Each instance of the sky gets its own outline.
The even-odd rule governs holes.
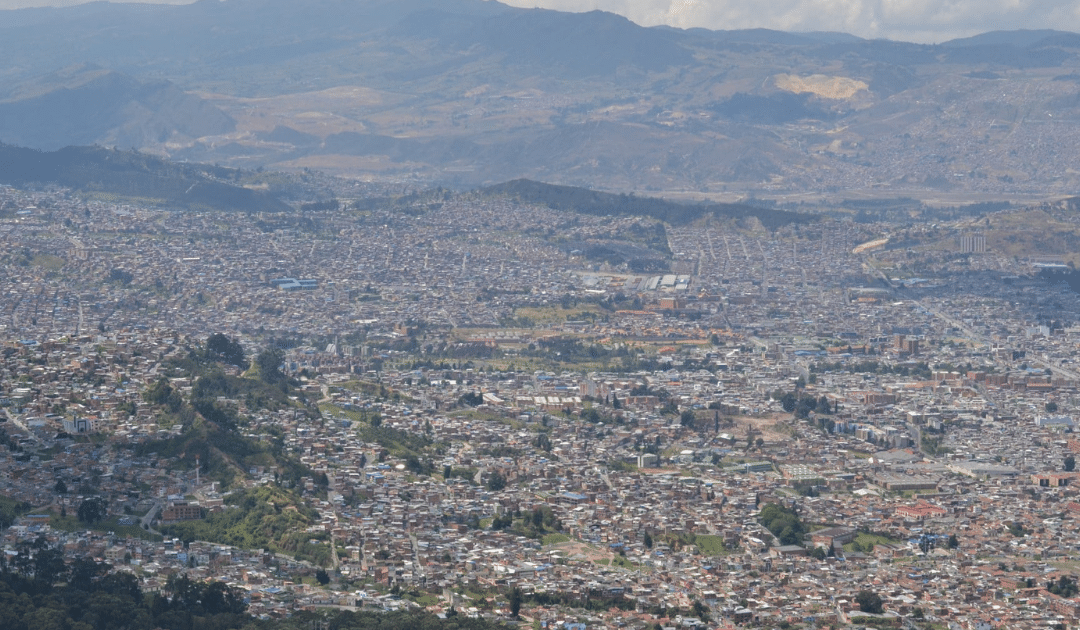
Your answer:
[[[923,43],[935,43],[994,30],[1030,29],[1054,29],[1080,32],[1080,3],[1076,0],[501,0],[506,4],[528,8],[537,7],[569,11],[605,10],[623,15],[637,23],[648,26],[663,24],[686,28],[699,27],[721,30],[752,28],[766,28],[788,31],[840,31],[868,38],[880,38]],[[78,4],[79,0],[0,0],[0,9]],[[148,0],[158,3],[182,4],[186,0]]]

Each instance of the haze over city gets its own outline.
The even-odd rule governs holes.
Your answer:
[[[1080,439],[1076,436],[1080,391],[1080,37],[1076,6],[1053,2],[603,2],[506,5],[482,0],[209,0],[173,6],[96,3],[0,12],[0,629],[7,630],[691,630],[868,628],[1056,630],[1080,627]]]

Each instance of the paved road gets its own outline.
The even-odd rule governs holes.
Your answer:
[[[963,323],[920,300],[912,300],[928,312],[960,331],[969,340],[988,346],[992,346],[992,341],[978,333]],[[1051,363],[1043,357],[1031,356],[1024,358],[1028,364],[1050,370],[1055,375],[1064,376],[1074,381],[1080,381],[1080,375],[1076,372]],[[878,277],[888,285],[895,296],[895,287],[883,272],[864,262],[863,267],[864,271]]]
[[[153,519],[162,508],[162,503],[158,500],[140,521],[139,526],[145,530],[159,535],[159,533],[152,529],[150,525]]]
[[[18,418],[10,413],[7,409],[4,409],[4,413],[10,422],[11,422],[21,430],[26,433],[28,437],[40,445],[42,442],[38,436],[29,430],[27,426]]]
[[[964,337],[981,344],[991,346],[992,342],[968,327],[963,323],[920,301],[915,301],[925,310],[962,332]],[[1029,364],[1051,370],[1054,375],[1064,376],[1075,381],[1080,381],[1080,375],[1059,365],[1055,365],[1037,356],[1033,355],[1025,357],[1025,361]]]

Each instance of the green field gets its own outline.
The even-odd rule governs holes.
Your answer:
[[[844,545],[845,551],[856,551],[856,548],[863,549],[868,549],[869,545],[890,544],[894,544],[900,541],[883,536],[864,532],[859,532],[855,540],[850,543]]]
[[[121,537],[129,537],[152,541],[160,541],[161,537],[143,529],[137,525],[120,525],[117,520],[121,517],[113,517],[91,525],[79,521],[75,516],[69,515],[62,517],[58,514],[50,512],[50,519],[49,523],[52,528],[63,531],[72,532],[86,531],[88,530],[100,532],[112,532]],[[137,517],[131,516],[131,520],[137,523]]]
[[[708,556],[715,556],[726,555],[730,552],[723,543],[723,538],[719,536],[709,535],[698,535],[695,539],[695,544],[703,555]]]

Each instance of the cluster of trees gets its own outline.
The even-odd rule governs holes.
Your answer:
[[[866,590],[862,590],[856,595],[855,602],[859,605],[860,611],[873,614],[882,614],[883,610],[883,602],[880,596],[873,592]]]
[[[798,418],[803,419],[808,418],[811,412],[828,415],[835,413],[839,408],[839,403],[831,403],[825,395],[817,398],[800,390],[793,392],[784,392],[780,390],[776,390],[770,393],[772,399],[780,402],[784,412],[792,413]]]
[[[545,534],[562,532],[563,527],[561,522],[548,506],[543,506],[527,512],[515,510],[493,518],[490,527],[494,530],[511,530],[515,533],[522,536],[535,539],[541,539]]]
[[[1011,535],[1015,537],[1022,537],[1026,536],[1026,531],[1022,524],[1018,522],[1011,522],[1006,524],[1006,526]]]
[[[940,539],[938,536],[931,534],[923,534],[919,540],[919,547],[921,552],[925,554],[938,546]],[[949,549],[955,549],[959,547],[959,539],[955,534],[951,534],[945,541],[945,546]]]
[[[227,374],[221,364],[235,365],[242,368],[247,365],[243,349],[238,342],[220,334],[210,336],[205,347],[190,349],[186,356],[170,360],[168,366],[171,372],[196,376],[189,401],[170,384],[165,375],[143,391],[143,399],[158,407],[158,412],[164,419],[181,424],[185,428],[180,436],[140,444],[135,449],[138,454],[154,452],[167,457],[182,457],[186,466],[193,466],[197,457],[201,460],[205,476],[229,487],[237,472],[257,463],[264,466],[270,460],[282,471],[278,483],[293,485],[302,477],[312,475],[308,468],[285,453],[283,440],[271,430],[271,440],[263,442],[244,437],[236,429],[246,421],[235,404],[219,402],[218,397],[238,399],[249,409],[268,409],[274,411],[294,405],[290,395],[304,403],[304,397],[279,369],[283,356],[279,350],[265,350],[255,359],[254,378]],[[316,411],[304,410],[310,415]]]
[[[167,378],[163,376],[143,392],[143,399],[151,404],[167,408],[171,412],[175,413],[179,411],[183,405],[184,401],[182,395],[171,386]]]
[[[600,344],[587,344],[578,339],[569,337],[554,337],[539,340],[534,344],[530,344],[529,348],[521,354],[528,356],[542,357],[563,362],[585,362],[609,360],[615,358],[630,358],[630,352],[624,345],[611,350]]]
[[[1058,580],[1049,582],[1046,589],[1051,593],[1066,598],[1073,598],[1080,593],[1080,588],[1075,580],[1067,576],[1061,575]]]
[[[920,439],[920,447],[922,451],[929,455],[934,456],[943,455],[952,451],[947,447],[943,446],[943,436],[933,436],[926,432],[922,432]]]
[[[483,395],[478,392],[470,392],[462,395],[458,398],[458,403],[464,406],[468,406],[475,407],[483,404]]]
[[[0,628],[7,630],[34,630],[40,628],[67,628],[73,630],[219,630],[225,628],[240,628],[254,621],[247,613],[241,592],[219,581],[195,582],[184,576],[170,578],[163,593],[144,594],[135,575],[125,572],[113,572],[111,565],[86,558],[77,558],[65,564],[62,550],[51,547],[43,537],[25,545],[11,561],[0,564]]]
[[[502,490],[506,487],[507,483],[506,477],[498,471],[493,471],[487,478],[485,485],[486,489],[492,492],[497,492]]]
[[[107,517],[107,503],[102,497],[91,497],[82,501],[77,510],[76,517],[82,523],[92,525],[103,520]]]
[[[832,362],[825,361],[812,364],[808,370],[812,373],[838,372],[859,373],[894,374],[900,376],[916,376],[928,380],[933,374],[927,362],[920,362],[913,365],[905,363],[895,364],[890,364],[873,360],[862,361],[845,363],[840,361]]]
[[[782,545],[794,545],[801,544],[807,532],[807,528],[794,510],[774,503],[769,503],[762,508],[759,516],[759,520],[763,526],[776,536]]]
[[[213,361],[218,361],[239,367],[246,370],[248,366],[243,348],[237,339],[231,339],[222,333],[217,333],[210,336],[207,341],[205,351],[207,358]]]

